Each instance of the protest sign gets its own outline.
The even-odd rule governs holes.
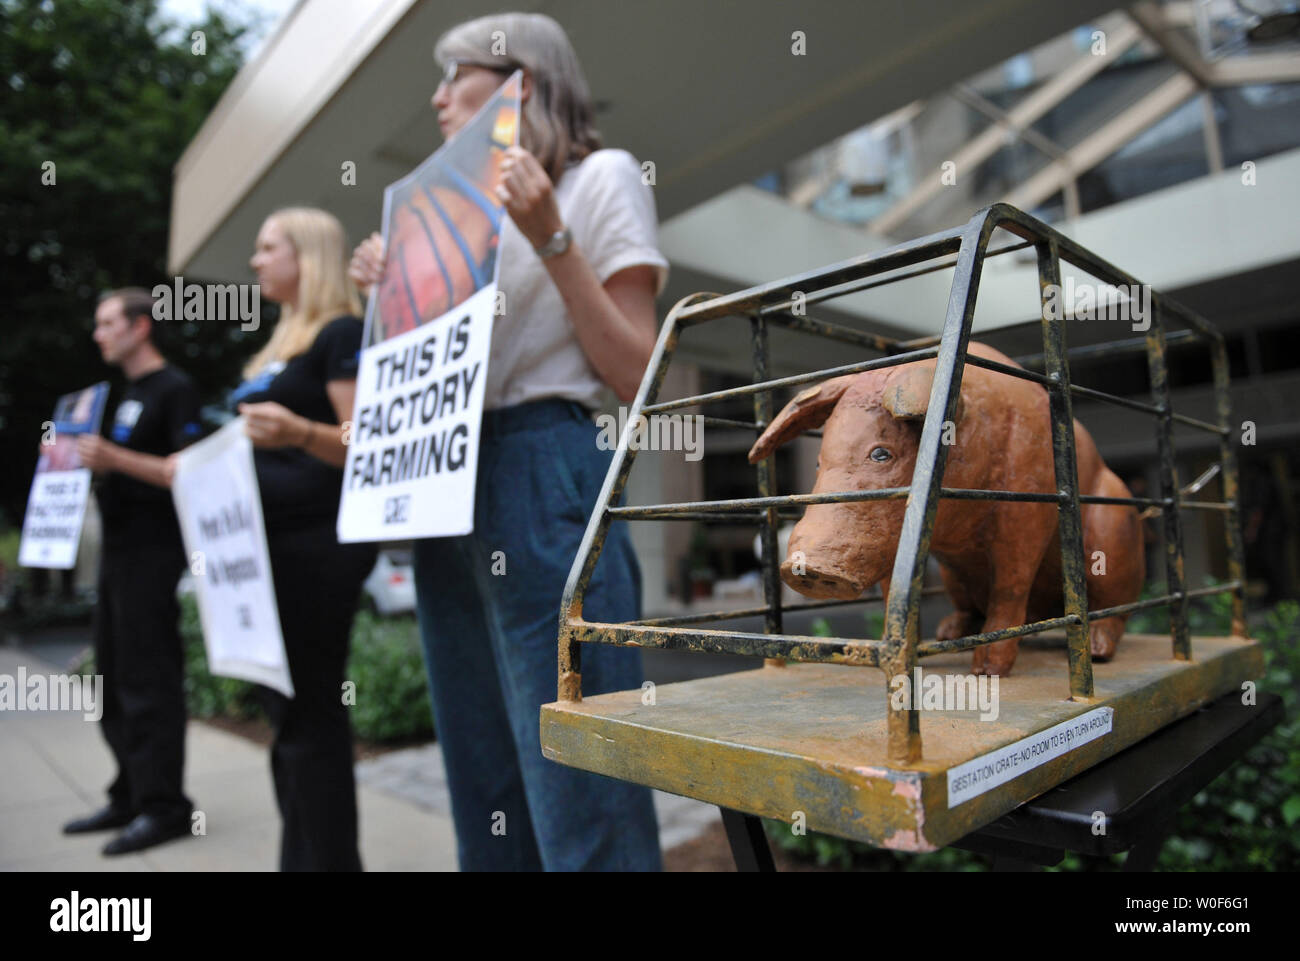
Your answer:
[[[279,619],[251,443],[244,431],[244,418],[233,419],[213,435],[179,453],[172,491],[194,583],[210,670],[214,674],[254,681],[293,697],[293,691]]]
[[[19,550],[19,564],[30,567],[72,569],[75,565],[91,484],[91,471],[83,466],[77,451],[77,437],[81,434],[98,434],[108,395],[108,383],[102,382],[79,391],[61,396],[56,403],[53,420],[46,423],[41,442],[41,451],[28,501]]]
[[[384,203],[385,274],[370,294],[337,528],[341,542],[396,540],[464,534],[473,530],[474,497],[481,419],[494,314],[497,307],[497,251],[503,206],[495,194],[504,150],[518,142],[521,76],[517,71],[453,138],[404,179],[387,187]]]

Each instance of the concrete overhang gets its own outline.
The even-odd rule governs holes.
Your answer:
[[[1170,293],[1272,268],[1284,271],[1300,257],[1300,194],[1292,186],[1300,180],[1300,149],[1259,161],[1253,171],[1254,185],[1243,183],[1243,170],[1231,170],[1190,181],[1058,224],[1060,231],[1157,291]],[[825,220],[751,186],[742,185],[663,224],[660,244],[675,268],[666,296],[673,299],[698,290],[731,292],[886,249],[892,242],[854,227]],[[953,271],[941,270],[808,308],[810,316],[903,337],[939,333],[946,313]],[[1037,266],[1031,251],[1023,250],[987,260],[982,274],[973,329],[980,331],[1032,319],[1038,302]],[[748,350],[736,351],[737,337],[747,337],[742,321],[728,319],[692,328],[682,340],[683,354],[708,365],[741,372],[749,368]],[[774,331],[772,337],[773,369],[783,373],[844,364],[843,347],[806,336]],[[1127,326],[1072,324],[1071,340],[1075,345],[1136,335]],[[1076,269],[1062,263],[1062,281],[1096,282]],[[1020,241],[1001,230],[994,235],[992,247]],[[1210,318],[1225,328],[1237,320],[1227,311]]]
[[[1190,181],[1060,223],[1058,230],[1157,290],[1170,291],[1300,257],[1300,192],[1293,189],[1300,176],[1300,148],[1257,162],[1249,179],[1238,169]],[[731,291],[888,249],[893,242],[852,226],[831,222],[751,186],[740,186],[661,225],[661,247],[675,266],[718,279]],[[952,272],[943,270],[833,301],[837,311],[916,335],[938,332],[948,303]],[[983,270],[975,327],[982,330],[1031,317],[1037,293],[1037,268],[1031,250],[989,259]],[[1062,264],[1063,279],[1088,280],[1081,272]],[[992,247],[1020,240],[999,232]]]
[[[1034,0],[929,0],[853,6],[830,0],[793,6],[773,0],[667,0],[657,3],[558,0],[520,5],[548,13],[570,32],[601,110],[598,121],[607,141],[655,164],[659,216],[671,218],[888,112],[953,84],[1115,7],[1113,0],[1047,4]],[[303,0],[231,86],[176,166],[168,271],[223,282],[249,278],[247,261],[259,223],[272,209],[293,203],[319,206],[336,212],[354,239],[378,227],[383,187],[406,173],[438,145],[436,122],[428,101],[437,82],[431,47],[441,30],[483,12],[481,4],[460,0]],[[342,168],[347,160],[356,164],[356,186],[343,186]],[[804,55],[792,53],[795,32],[803,34]]]

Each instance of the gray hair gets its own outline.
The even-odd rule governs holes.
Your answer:
[[[557,182],[569,163],[578,161],[602,146],[602,139],[593,122],[594,112],[589,89],[577,57],[564,29],[553,19],[542,14],[504,13],[477,18],[449,29],[435,44],[434,57],[442,68],[451,60],[510,69],[523,68],[531,77],[532,93],[522,109],[521,144],[537,158],[553,182]]]

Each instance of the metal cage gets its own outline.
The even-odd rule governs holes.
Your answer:
[[[1190,598],[1231,591],[1233,635],[1245,637],[1243,550],[1238,512],[1237,472],[1230,436],[1229,369],[1223,336],[1199,315],[1152,291],[1150,325],[1144,337],[1068,351],[1064,318],[1041,316],[1043,372],[1011,367],[967,353],[983,260],[1032,246],[1036,253],[1041,298],[1050,284],[1059,287],[1061,259],[1112,285],[1138,285],[1137,280],[1014,206],[999,204],[980,210],[966,224],[860,258],[728,295],[695,294],[674,305],[665,322],[566,585],[559,619],[558,700],[581,701],[581,643],[601,643],[878,667],[889,677],[912,674],[919,658],[1062,627],[1067,635],[1070,699],[1087,702],[1095,695],[1087,624],[1095,619],[1167,604],[1170,610],[1173,658],[1191,660],[1186,608]],[[773,417],[771,391],[930,358],[938,360],[910,487],[783,496],[775,493],[773,457],[757,463],[757,498],[618,507],[637,451],[629,442],[638,417],[752,395],[754,422],[704,417],[705,426],[761,432]],[[920,603],[935,514],[940,498],[1057,502],[1058,506],[1064,597],[1064,615],[1011,628],[942,641],[919,639]],[[613,520],[745,520],[761,527],[764,607],[616,623],[594,623],[583,619],[583,601],[610,525]],[[883,640],[852,640],[783,634],[777,533],[783,507],[889,498],[907,500],[889,595],[885,601]],[[1057,494],[942,488],[947,449],[941,438],[944,422],[954,419],[963,369],[966,363],[1041,384],[1049,395]],[[1166,594],[1101,610],[1087,609],[1080,503],[1113,503],[1156,508],[1163,516]],[[1161,482],[1159,498],[1081,496],[1076,488],[1072,396],[1078,395],[1154,416]],[[942,334],[900,341],[793,313],[794,302],[808,305],[950,267],[955,267]],[[684,329],[728,316],[749,317],[752,332],[754,384],[659,402],[659,389]],[[769,376],[768,329],[774,325],[877,351],[881,358],[773,380]],[[1166,358],[1167,344],[1192,339],[1209,347],[1218,423],[1189,418],[1171,410]],[[1184,580],[1182,509],[1224,511],[1229,581],[1214,587],[1189,591]],[[1179,490],[1174,461],[1174,422],[1218,434],[1223,502],[1188,501]],[[1141,350],[1147,357],[1153,399],[1148,404],[1070,383],[1070,353],[1094,357]],[[920,708],[889,706],[888,756],[906,764],[921,759]],[[697,624],[764,614],[765,634],[712,630]],[[1000,227],[1024,241],[989,250],[990,237]],[[862,603],[862,598],[791,605],[789,611]],[[1187,329],[1166,334],[1166,318],[1181,320]]]

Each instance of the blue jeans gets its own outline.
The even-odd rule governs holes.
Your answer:
[[[467,536],[416,541],[414,554],[418,613],[433,704],[434,722],[446,765],[462,870],[659,870],[661,866],[656,819],[649,789],[545,760],[540,749],[540,705],[557,700],[558,617],[564,585],[612,457],[597,447],[597,428],[580,406],[566,401],[546,400],[484,413],[477,477],[474,533]],[[620,622],[640,617],[640,572],[624,524],[613,524],[584,605],[588,619]],[[584,695],[638,688],[643,680],[639,651],[589,643],[581,651]]]

